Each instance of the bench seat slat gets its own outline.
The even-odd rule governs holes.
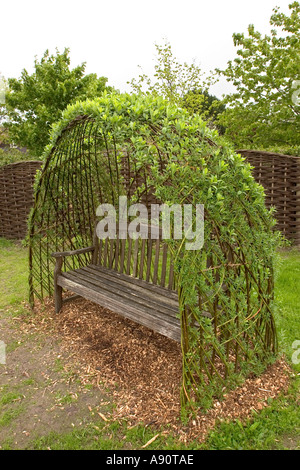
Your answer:
[[[123,283],[127,283],[131,285],[131,287],[142,293],[146,290],[148,295],[152,295],[155,299],[157,296],[165,298],[164,300],[172,305],[177,306],[178,304],[178,294],[175,292],[165,288],[163,289],[159,286],[154,285],[146,281],[135,278],[131,276],[125,275],[116,271],[107,269],[100,266],[89,265],[79,269],[86,269],[98,272],[101,272],[102,275],[117,282]]]
[[[57,281],[58,285],[84,297],[85,298],[96,303],[138,323],[162,334],[176,341],[180,341],[181,335],[180,321],[164,315],[159,315],[160,312],[154,309],[136,303],[131,300],[126,299],[126,303],[124,303],[124,298],[111,292],[110,292],[97,288],[88,282],[77,278],[69,272],[59,276],[58,275]]]
[[[107,296],[111,293],[117,293],[118,296],[123,297],[126,301],[128,299],[141,305],[142,309],[146,306],[159,312],[163,315],[169,316],[172,318],[177,318],[179,311],[178,304],[175,306],[165,303],[163,295],[156,299],[144,292],[144,293],[137,291],[131,287],[132,285],[123,281],[120,283],[114,282],[113,279],[108,279],[100,273],[96,273],[92,271],[78,269],[78,270],[67,273],[63,273],[65,277],[75,279],[80,282],[85,281],[93,285],[93,289],[99,289],[107,292]]]
[[[109,270],[109,269],[99,265],[89,265],[89,267],[100,271],[116,277],[117,278],[126,280],[126,281],[141,287],[145,289],[150,290],[158,295],[163,295],[168,298],[176,301],[174,302],[178,302],[178,296],[177,292],[168,289],[161,286],[155,285],[147,281],[135,278],[131,276],[113,270]]]
[[[93,267],[88,266],[75,270],[75,272],[80,272],[85,275],[92,277],[96,277],[111,287],[111,290],[118,289],[118,288],[123,289],[127,291],[133,295],[137,295],[143,300],[150,300],[155,303],[159,305],[164,305],[166,309],[170,309],[172,312],[177,311],[178,313],[178,299],[176,300],[170,299],[161,293],[155,293],[143,287],[130,282],[125,279],[120,279],[112,273],[107,273],[103,272],[93,269]]]
[[[101,292],[103,295],[122,302],[123,304],[123,309],[126,309],[127,303],[133,306],[147,311],[153,315],[158,317],[165,318],[172,323],[177,323],[180,321],[176,317],[176,311],[173,312],[173,315],[167,314],[163,315],[156,305],[152,304],[150,298],[147,305],[140,302],[138,296],[134,296],[130,297],[128,294],[121,290],[117,291],[113,291],[109,289],[107,285],[103,285],[100,287],[99,283],[86,277],[84,278],[79,274],[73,271],[69,271],[58,277],[58,285],[64,287],[63,284],[65,284],[65,279],[70,280],[75,283],[84,285],[90,289],[96,292]],[[126,303],[123,302],[126,300]]]

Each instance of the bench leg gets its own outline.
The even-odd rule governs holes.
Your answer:
[[[56,263],[54,271],[54,290],[55,308],[55,312],[58,314],[62,307],[62,287],[57,284],[57,278],[60,273],[61,275],[61,271],[63,259],[64,258],[60,257],[56,259]]]
[[[62,287],[61,287],[57,285],[55,287],[54,297],[55,295],[55,313],[59,313],[62,307]]]

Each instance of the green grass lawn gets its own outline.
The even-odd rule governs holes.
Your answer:
[[[276,317],[280,349],[286,356],[294,369],[295,377],[288,394],[270,401],[270,406],[255,415],[246,423],[236,421],[219,423],[214,430],[210,432],[205,443],[200,445],[195,443],[189,445],[189,449],[264,449],[279,449],[300,448],[300,413],[299,409],[300,398],[299,394],[300,364],[292,364],[292,358],[295,351],[295,341],[300,341],[300,251],[292,250],[281,253],[275,285]],[[30,444],[32,449],[91,449],[123,449],[130,443],[132,448],[140,448],[141,444],[153,436],[153,430],[140,426],[128,430],[125,424],[112,423],[105,426],[102,420],[98,425],[87,425],[82,429],[74,429],[71,433],[57,434],[50,432],[48,436],[40,437]],[[0,310],[11,311],[21,306],[21,302],[27,299],[27,281],[28,277],[27,250],[20,244],[0,239]],[[148,449],[184,449],[183,444],[178,442],[171,436],[160,435]],[[5,415],[1,417],[1,406],[5,406],[8,399],[13,397],[12,392],[5,390],[0,393],[0,418],[5,419]]]
[[[28,260],[27,249],[24,248],[21,243],[16,243],[0,238],[0,310],[4,309],[8,306],[13,306],[19,304],[23,301],[28,301]]]
[[[292,251],[287,253],[284,252],[281,254],[275,286],[275,293],[277,309],[276,312],[277,327],[281,349],[290,359],[294,351],[292,347],[294,341],[300,341],[300,251]],[[299,373],[300,371],[300,366],[294,366]]]

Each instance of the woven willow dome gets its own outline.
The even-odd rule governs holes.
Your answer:
[[[44,166],[37,179],[35,187],[35,203],[29,222],[30,254],[30,293],[31,301],[53,295],[53,278],[54,262],[51,252],[79,249],[92,244],[94,227],[97,221],[96,208],[102,203],[118,204],[118,196],[126,195],[130,203],[143,202],[148,206],[157,201],[167,204],[203,204],[205,209],[204,247],[200,250],[186,250],[182,240],[166,240],[171,250],[174,263],[174,289],[178,292],[180,312],[183,371],[182,403],[206,403],[242,375],[259,370],[275,356],[277,346],[273,312],[273,259],[275,255],[276,239],[273,229],[274,221],[264,204],[263,188],[253,180],[250,166],[197,117],[191,117],[182,110],[171,106],[159,98],[130,95],[105,95],[100,99],[77,104],[68,108],[63,115],[63,119],[53,130],[51,145],[46,149]],[[66,259],[65,269],[71,269],[87,262],[88,253],[73,259]]]

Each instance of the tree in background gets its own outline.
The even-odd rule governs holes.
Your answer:
[[[6,90],[7,86],[5,78],[3,77],[1,73],[0,74],[0,143],[2,142],[7,133],[7,132],[3,124],[4,124],[7,116],[7,112],[5,106],[5,98]]]
[[[174,57],[170,43],[166,42],[163,46],[155,44],[157,54],[154,68],[155,72],[152,79],[148,75],[144,74],[139,75],[138,79],[132,79],[129,83],[135,93],[149,93],[162,96],[171,102],[181,107],[186,109],[192,114],[197,113],[206,120],[214,120],[217,114],[224,109],[220,104],[220,100],[209,94],[209,87],[213,82],[212,77],[205,77],[199,66],[194,63],[189,65],[185,62],[182,64]]]
[[[8,90],[6,94],[5,105],[7,116],[5,125],[9,130],[10,140],[18,145],[27,147],[31,155],[38,157],[42,155],[43,151],[49,140],[49,134],[52,124],[60,119],[61,113],[70,103],[100,96],[105,89],[112,90],[106,86],[107,78],[103,77],[98,78],[96,74],[85,75],[85,63],[70,70],[69,49],[66,48],[62,54],[56,49],[56,55],[49,55],[48,49],[40,61],[35,58],[34,67],[34,73],[30,75],[24,68],[20,79],[8,78]]]
[[[190,112],[190,114],[196,114],[200,115],[203,119],[209,122],[213,122],[217,128],[219,132],[223,134],[225,131],[224,127],[216,123],[219,114],[225,111],[225,104],[219,99],[216,96],[212,95],[207,91],[195,90],[190,90],[184,97],[182,101],[182,106]]]
[[[226,97],[225,102],[227,106],[225,111],[219,117],[219,121],[226,129],[226,136],[234,143],[237,148],[258,148],[297,154],[300,150],[299,142],[300,120],[300,104],[298,96],[300,92],[300,5],[297,1],[289,5],[290,15],[286,15],[275,8],[270,19],[271,33],[264,36],[257,31],[253,25],[248,26],[248,36],[241,34],[233,34],[234,45],[241,48],[237,51],[238,58],[228,62],[227,70],[217,71],[236,87],[236,92]]]
[[[8,130],[6,126],[7,118],[7,111],[5,105],[5,96],[7,87],[7,83],[4,77],[0,74],[0,167],[4,165],[18,161],[25,160],[29,159],[25,152],[17,148],[11,144],[9,137]]]

